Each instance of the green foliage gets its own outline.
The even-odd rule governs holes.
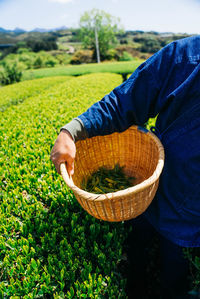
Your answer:
[[[100,167],[98,170],[91,174],[91,175],[87,180],[83,180],[81,184],[83,189],[89,192],[99,194],[103,194],[117,191],[127,189],[125,188],[133,187],[135,178],[134,177],[130,177],[124,174],[123,167],[122,167],[118,164],[117,163],[113,169],[109,169],[105,167]]]
[[[190,267],[192,282],[193,286],[193,290],[191,291],[191,295],[195,297],[193,298],[200,298],[200,248],[185,248],[184,250],[185,258],[187,258],[190,262]]]
[[[64,54],[59,54],[60,56],[58,60],[56,55],[53,56],[52,54],[48,52],[42,51],[38,53],[31,52],[27,49],[22,48],[18,48],[17,54],[10,54],[5,57],[0,63],[2,66],[4,63],[9,64],[17,64],[20,69],[22,70],[31,69],[35,69],[49,67],[53,67],[61,63],[61,64],[66,61],[66,55]]]
[[[58,64],[62,65],[66,65],[70,63],[70,59],[71,59],[70,55],[66,53],[62,53],[58,52],[59,53],[54,54],[56,55],[52,54],[57,60],[58,62]]]
[[[125,282],[119,271],[118,265],[122,257],[122,243],[127,234],[122,223],[107,223],[93,218],[83,210],[55,170],[49,159],[51,149],[61,126],[82,112],[89,106],[122,82],[120,75],[103,74],[85,76],[53,82],[57,78],[49,78],[50,82],[47,89],[48,79],[38,80],[38,86],[44,84],[46,87],[37,92],[37,81],[23,82],[9,86],[0,88],[0,106],[5,104],[5,97],[10,104],[14,96],[21,92],[20,99],[25,92],[24,101],[16,105],[10,105],[2,114],[0,121],[1,128],[0,141],[0,179],[1,183],[0,198],[0,297],[6,298],[126,298],[124,290]],[[31,82],[33,92],[31,96]]]
[[[119,60],[121,56],[122,57],[124,52],[126,52],[132,57],[135,59],[141,59],[141,56],[144,56],[145,54],[140,52],[140,45],[139,47],[137,43],[130,45],[121,45],[116,47],[115,49],[117,53],[117,60]],[[143,57],[142,59],[144,59]],[[146,57],[145,58],[146,60]]]
[[[21,81],[22,76],[22,72],[19,67],[17,63],[12,64],[4,62],[2,65],[3,69],[0,72],[0,85],[6,85]]]
[[[132,61],[133,59],[132,55],[125,51],[124,51],[122,55],[123,56],[120,56],[119,60],[122,61]]]
[[[52,38],[48,38],[41,40],[35,40],[29,39],[26,43],[28,48],[29,48],[34,52],[44,51],[57,50],[58,48],[57,44],[56,43],[56,38],[54,37],[50,37]]]
[[[17,54],[22,54],[31,52],[30,51],[30,49],[21,47],[19,49],[18,47]]]
[[[33,68],[38,69],[38,68],[53,67],[57,64],[58,64],[58,60],[56,58],[49,54],[43,51],[41,51],[39,55],[38,54],[33,62]]]
[[[60,83],[70,80],[70,77],[61,77],[57,77],[45,78],[39,79],[23,82],[18,83],[11,86],[7,86],[3,88],[0,89],[0,112],[3,112],[11,106],[21,104],[22,102],[30,97],[36,96],[40,94],[43,91]]]
[[[110,49],[107,51],[106,60],[117,61],[119,57],[118,57],[116,49],[112,48],[113,49]]]
[[[156,52],[160,50],[161,48],[161,46],[158,40],[151,38],[147,39],[149,40],[145,40],[145,43],[144,41],[141,47],[141,52],[155,53]]]
[[[12,33],[8,33],[4,34],[0,33],[0,43],[4,44],[10,44],[12,45],[2,50],[3,55],[3,58],[12,53],[18,53],[19,48],[26,48],[34,52],[39,52],[43,50],[46,51],[57,50],[58,46],[57,45],[57,37],[58,37],[56,33],[50,33],[52,32],[46,33],[32,32],[26,33],[22,33],[16,36],[15,33],[11,32]]]
[[[172,42],[181,38],[188,37],[188,35],[184,34],[180,35],[170,34],[172,35],[168,34],[166,36],[163,34],[159,34],[155,32],[136,32],[132,35],[133,37],[133,42],[138,45],[138,50],[144,53],[154,53],[161,49],[163,47]]]
[[[120,20],[101,10],[95,9],[84,13],[80,19],[80,39],[82,40],[84,47],[91,49],[95,53],[94,57],[96,58],[96,52],[95,31],[95,27],[97,32],[99,45],[100,55],[101,59],[105,59],[107,55],[107,51],[114,45],[116,44],[116,34],[120,32],[119,26]]]
[[[125,74],[123,73],[129,74],[133,72],[143,61],[142,60],[138,60],[136,61],[121,62],[103,63],[99,64],[95,63],[82,65],[62,67],[58,67],[54,68],[46,69],[45,68],[37,70],[29,70],[24,72],[23,75],[23,80],[28,80],[38,78],[48,77],[55,76],[65,76],[63,75],[71,76],[75,76],[87,74],[91,73],[95,73],[106,72],[110,73]]]
[[[45,67],[52,67],[56,66],[57,62],[57,61],[54,57],[50,56],[48,57],[47,58],[45,62]]]
[[[37,56],[37,57],[34,62],[33,64],[33,68],[38,69],[36,68],[41,68],[43,64],[43,62],[41,56]]]
[[[80,51],[76,51],[76,52],[72,57],[70,63],[73,64],[74,64],[91,63],[93,60],[93,51],[89,50],[78,50]]]
[[[0,60],[11,53],[16,53],[21,52],[20,48],[26,48],[32,51],[37,51],[38,54],[41,50],[50,51],[54,51],[58,48],[67,51],[70,47],[74,47],[75,51],[82,49],[82,44],[81,42],[83,38],[90,39],[90,36],[82,36],[80,28],[75,29],[71,28],[68,29],[50,32],[22,32],[17,34],[13,32],[0,33],[0,44],[5,44],[5,47],[0,47]],[[117,40],[117,43],[122,46],[122,45],[135,48],[138,52],[132,53],[127,50],[123,50],[130,53],[134,57],[138,57],[142,59],[146,59],[156,51],[162,47],[175,40],[190,36],[187,34],[176,34],[170,33],[164,34],[151,31],[152,32],[145,32],[140,30],[134,31],[124,31],[120,30],[115,36],[115,41]],[[107,60],[109,59],[113,59],[113,57],[109,58],[108,51],[103,59]],[[93,59],[97,59],[94,50],[93,52],[94,54]],[[107,39],[106,43],[111,41],[113,39]],[[108,46],[112,48],[112,43]],[[93,51],[95,48],[93,43],[93,45]],[[9,46],[10,43],[13,46]],[[91,47],[90,45],[88,46],[85,47]],[[118,25],[116,21],[117,27]],[[115,43],[113,44],[115,47]]]
[[[156,124],[156,119],[157,117],[153,118],[150,118],[146,124],[146,127],[149,131],[151,128],[152,126],[153,128]]]

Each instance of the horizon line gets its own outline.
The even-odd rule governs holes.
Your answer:
[[[30,32],[36,30],[45,30],[49,31],[58,30],[62,30],[64,28],[63,30],[75,29],[77,29],[80,27],[72,26],[74,27],[70,27],[63,25],[57,27],[51,28],[53,27],[36,27],[31,29],[27,29],[19,27],[16,26],[16,27],[12,29],[0,26],[0,29],[3,29],[9,31],[22,30],[28,32]],[[149,32],[153,32],[161,34],[191,34],[193,35],[197,34],[198,36],[198,33],[185,32],[165,31],[158,31],[153,29],[149,30],[137,29],[132,29],[128,28],[130,29],[123,29],[126,31],[136,31]]]

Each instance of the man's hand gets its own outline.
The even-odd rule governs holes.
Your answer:
[[[69,175],[73,175],[74,171],[74,162],[76,151],[76,147],[72,137],[68,131],[66,130],[62,130],[58,136],[51,152],[51,156],[50,157],[55,166],[58,173],[60,174],[60,164],[66,161],[66,165],[67,169]]]

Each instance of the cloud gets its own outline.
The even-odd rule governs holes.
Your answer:
[[[74,0],[49,0],[49,2],[52,2],[65,4],[73,1]]]

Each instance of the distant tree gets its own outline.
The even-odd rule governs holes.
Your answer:
[[[6,85],[21,81],[22,73],[17,64],[18,63],[9,64],[4,62],[2,65],[2,70],[0,70],[0,84],[2,85]]]
[[[53,67],[59,62],[52,56],[50,55],[46,58],[45,63],[45,67]]]
[[[107,13],[101,10],[93,9],[93,10],[86,12],[81,16],[80,21],[80,37],[83,43],[84,47],[93,50],[95,56],[98,55],[98,47],[99,49],[101,59],[105,59],[107,55],[107,51],[117,42],[116,36],[120,31],[120,22],[119,18],[114,17]]]
[[[21,48],[26,48],[26,46],[27,46],[25,41],[20,41],[16,43],[16,45],[18,49]]]
[[[146,39],[144,43],[143,43],[141,48],[141,52],[148,53],[154,53],[160,50],[161,48],[161,46],[158,40],[151,38],[147,39]]]
[[[30,51],[30,49],[26,48],[18,48],[17,50],[17,54],[22,54],[31,52]]]
[[[128,44],[128,41],[125,39],[121,39],[120,42],[120,44]]]
[[[42,50],[47,51],[53,50],[57,50],[58,48],[58,47],[55,40],[49,40],[45,39],[43,40],[28,40],[27,43],[27,47],[28,47],[34,52],[38,52]]]
[[[80,42],[81,41],[80,38],[80,29],[79,28],[77,29],[73,29],[72,33],[71,31],[71,36],[68,40],[68,42]]]
[[[144,35],[144,33],[141,37],[141,35],[137,36],[134,37],[133,40],[134,43],[139,43],[140,45],[140,51],[144,53],[154,53],[161,49],[162,46],[160,41],[155,34],[153,35],[154,34],[149,35],[149,34]]]
[[[37,69],[37,68],[41,68],[43,65],[43,61],[41,57],[42,56],[38,56],[35,60],[33,64],[33,67]]]
[[[76,51],[76,52],[72,57],[70,63],[73,64],[74,64],[91,63],[93,60],[93,51],[89,50],[78,50],[80,51]]]
[[[134,59],[131,54],[125,51],[124,51],[122,55],[121,57],[120,55],[119,61],[132,61]]]

